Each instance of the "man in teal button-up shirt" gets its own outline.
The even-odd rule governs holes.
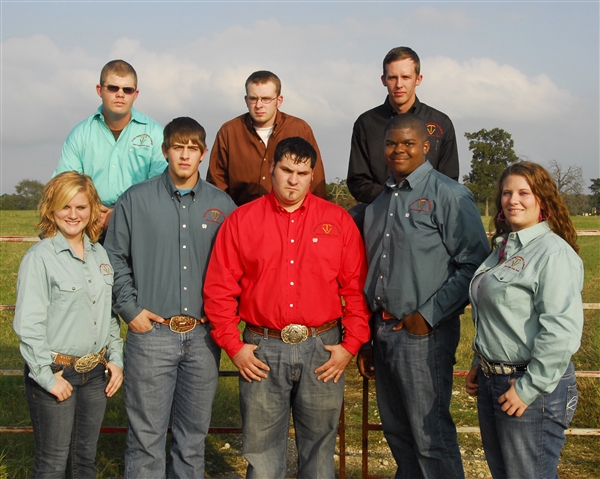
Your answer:
[[[166,166],[161,150],[163,135],[162,127],[156,122],[132,107],[139,93],[137,89],[137,75],[132,66],[121,60],[114,60],[104,66],[96,90],[103,102],[96,113],[76,126],[69,135],[63,147],[59,163],[53,175],[72,170],[90,175],[103,203],[101,221],[105,230],[107,229],[113,206],[121,194],[131,186],[162,173]]]

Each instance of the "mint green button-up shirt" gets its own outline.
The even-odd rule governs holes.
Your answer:
[[[93,244],[84,236],[84,260],[80,259],[72,250],[64,236],[59,231],[55,237],[45,239],[30,248],[23,257],[19,270],[17,284],[17,300],[13,327],[20,340],[20,351],[30,370],[30,375],[40,386],[49,391],[55,385],[55,378],[50,366],[52,362],[51,351],[80,357],[90,353],[96,353],[107,347],[106,359],[123,369],[122,341],[117,317],[111,314],[111,299],[114,274],[106,252],[100,244]]]
[[[161,149],[163,138],[163,128],[156,122],[145,115],[132,108],[131,119],[116,141],[113,134],[107,126],[100,106],[96,113],[76,126],[66,139],[58,165],[53,175],[72,170],[90,175],[103,203],[108,206],[112,206],[123,192],[133,185],[160,174],[164,171],[167,165]]]
[[[478,284],[476,294],[470,291],[476,334],[473,347],[489,361],[517,364],[528,363],[526,373],[515,382],[515,389],[520,399],[528,405],[544,393],[551,393],[566,370],[572,356],[579,348],[583,325],[583,308],[581,295],[584,273],[582,261],[568,243],[551,231],[546,221],[534,226],[508,234],[505,255],[506,261],[498,265],[500,247],[495,249],[478,269],[471,284]],[[499,247],[503,238],[497,238]]]

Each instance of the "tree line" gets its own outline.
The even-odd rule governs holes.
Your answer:
[[[463,182],[472,192],[480,209],[481,214],[488,216],[495,197],[497,180],[506,166],[525,158],[519,158],[514,151],[514,142],[510,134],[501,128],[495,128],[491,130],[482,129],[472,133],[466,132],[465,136],[469,141],[469,149],[472,153],[471,171],[463,177]],[[600,214],[600,178],[591,179],[590,195],[584,194],[584,183],[581,166],[565,166],[553,159],[546,167],[553,177],[560,192],[563,196],[572,215],[593,214]],[[35,210],[42,195],[44,184],[37,180],[23,179],[15,186],[15,194],[0,196],[0,210]],[[350,208],[357,203],[349,192],[345,179],[337,179],[327,184],[327,190],[330,200],[346,209]]]

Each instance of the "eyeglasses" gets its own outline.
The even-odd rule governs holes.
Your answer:
[[[248,103],[252,104],[256,104],[259,100],[265,105],[269,105],[272,101],[277,99],[277,97],[272,98],[266,97],[257,97],[247,96],[246,98]]]
[[[108,91],[112,93],[116,93],[120,90],[122,90],[124,94],[128,95],[132,95],[136,92],[136,88],[134,87],[121,87],[114,85],[104,85],[104,86]]]

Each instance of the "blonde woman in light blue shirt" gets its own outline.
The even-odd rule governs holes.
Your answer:
[[[96,474],[95,464],[96,446],[108,397],[114,395],[122,383],[123,354],[118,319],[111,313],[113,272],[104,248],[96,243],[101,231],[99,198],[90,177],[76,172],[65,172],[55,177],[46,185],[40,204],[40,223],[43,239],[27,251],[20,265],[17,284],[17,301],[13,327],[20,340],[20,349],[25,362],[25,391],[35,437],[35,454],[32,478],[95,478]]]
[[[581,292],[583,287],[583,264],[577,253],[576,233],[567,208],[550,174],[541,166],[530,162],[519,162],[508,167],[499,180],[496,204],[498,214],[494,220],[496,230],[492,238],[494,250],[475,273],[470,290],[476,334],[473,344],[475,359],[466,380],[466,390],[470,395],[477,396],[480,428],[486,458],[494,479],[558,478],[557,469],[561,450],[565,441],[564,431],[572,419],[578,400],[572,356],[579,348],[583,325],[583,312]]]

